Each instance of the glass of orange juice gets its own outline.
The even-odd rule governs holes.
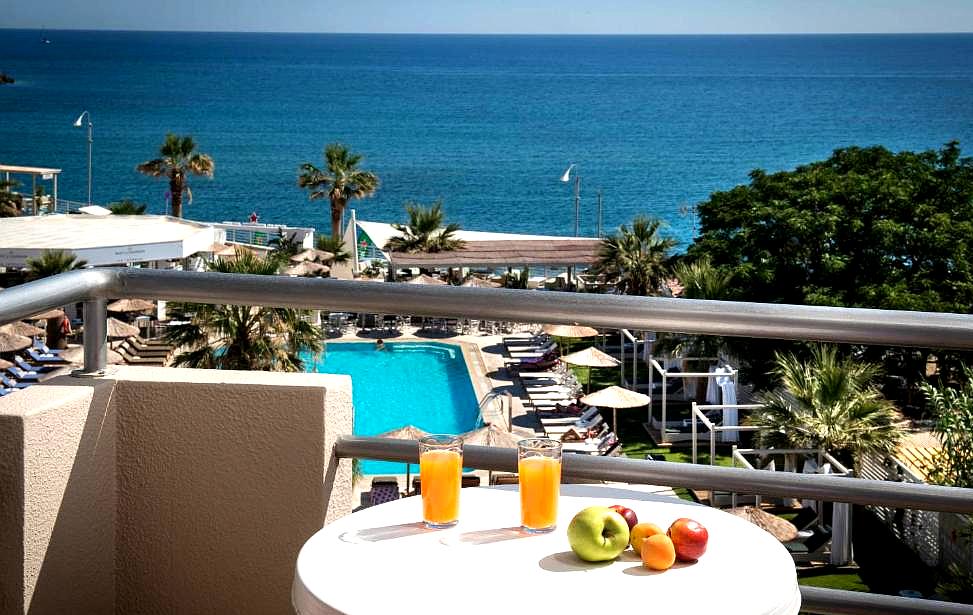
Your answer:
[[[518,460],[519,486],[521,502],[521,525],[524,530],[531,533],[545,533],[554,530],[556,526],[561,470],[562,450],[560,441],[548,439],[536,438],[523,440],[518,443]]]
[[[432,434],[419,439],[421,491],[424,524],[429,528],[440,529],[451,527],[458,523],[462,467],[462,438],[457,436]]]

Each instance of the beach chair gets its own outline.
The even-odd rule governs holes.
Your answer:
[[[27,353],[31,360],[39,364],[43,364],[47,363],[50,364],[55,363],[64,364],[68,363],[59,355],[39,353],[38,349],[32,347],[32,348],[27,349]]]
[[[540,411],[535,411],[541,423],[544,427],[562,425],[577,425],[586,427],[593,423],[596,417],[601,418],[598,408],[593,406],[576,415],[569,413],[564,413],[558,414],[550,412]]]
[[[28,362],[19,355],[14,355],[14,362],[19,368],[27,373],[42,374],[58,369],[58,366],[46,365],[36,365]]]
[[[39,382],[40,374],[32,371],[28,372],[16,366],[10,366],[6,371],[19,381]]]
[[[400,494],[397,481],[393,479],[382,479],[378,478],[372,480],[371,487],[368,498],[367,506],[372,506],[396,500],[400,498]]]
[[[0,373],[0,383],[5,387],[10,390],[16,390],[26,388],[32,385],[32,382],[15,382],[8,377],[7,375]]]
[[[783,543],[785,547],[797,562],[805,562],[809,561],[831,541],[832,533],[830,526],[824,525],[817,525],[812,529],[812,533],[809,537],[802,541],[792,541]]]
[[[557,352],[557,345],[551,342],[546,345],[539,347],[535,347],[530,350],[520,351],[507,351],[511,358],[516,359],[545,358],[550,353]]]
[[[64,350],[51,349],[47,347],[45,343],[35,336],[33,339],[33,348],[37,350],[40,353],[46,355],[52,355],[56,356],[61,354]]]

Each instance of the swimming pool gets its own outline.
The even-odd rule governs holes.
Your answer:
[[[354,434],[365,436],[375,435],[410,424],[428,432],[457,434],[477,427],[479,422],[478,403],[461,349],[458,345],[428,342],[386,342],[384,350],[377,350],[374,342],[333,342],[318,356],[305,356],[306,370],[310,372],[351,375],[352,381],[354,416]],[[361,471],[368,475],[405,473],[405,463],[362,460]],[[413,464],[412,471],[417,472],[419,467]]]

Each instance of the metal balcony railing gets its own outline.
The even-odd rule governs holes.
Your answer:
[[[513,290],[364,283],[338,280],[105,268],[66,273],[0,292],[0,324],[78,301],[84,302],[84,368],[79,375],[103,375],[106,364],[106,307],[108,299],[133,298],[356,311],[567,324],[713,335],[973,350],[973,315],[894,311]],[[925,510],[973,513],[973,490],[937,486],[812,475],[757,472],[742,469],[576,455],[564,459],[563,476],[634,483],[644,483]],[[973,606],[805,587],[802,591],[804,612],[845,614],[904,613],[973,614]],[[338,456],[418,463],[416,442],[348,436],[340,439],[335,449]],[[474,446],[464,447],[464,465],[484,470],[517,471],[516,451]]]

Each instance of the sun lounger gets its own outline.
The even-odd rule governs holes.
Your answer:
[[[573,403],[576,400],[569,398],[562,398],[560,399],[528,399],[528,403],[537,411],[553,411],[560,407]]]
[[[590,407],[583,412],[577,415],[573,415],[552,416],[549,414],[545,417],[543,412],[537,411],[538,417],[543,426],[554,425],[571,425],[579,422],[583,423],[592,421],[596,417],[601,417],[597,407]]]
[[[33,340],[33,348],[39,352],[45,355],[51,355],[56,356],[61,354],[64,350],[51,349],[43,342],[39,339],[35,337]]]
[[[617,441],[617,438],[611,430],[605,432],[597,438],[580,442],[566,442],[562,443],[562,451],[567,452],[594,455],[600,455],[609,450],[612,445]]]
[[[15,382],[8,377],[7,375],[0,373],[0,383],[8,389],[13,390],[21,389],[26,388],[35,383],[31,382]]]
[[[38,382],[40,375],[34,371],[28,372],[16,366],[8,367],[6,371],[19,381],[25,381]]]
[[[63,364],[68,363],[59,355],[40,353],[36,348],[30,348],[26,350],[28,355],[34,363],[42,364],[46,363],[50,364],[55,363]]]
[[[550,353],[557,350],[556,344],[548,344],[548,345],[527,350],[507,351],[511,358],[518,359],[545,358]]]
[[[14,363],[22,370],[28,373],[43,374],[58,369],[58,366],[46,365],[37,365],[27,362],[19,355],[14,355]]]
[[[399,499],[400,495],[397,481],[393,479],[373,479],[369,493],[367,506],[372,506],[392,501]]]
[[[596,429],[600,426],[605,425],[600,414],[596,414],[592,419],[578,420],[572,423],[544,423],[543,426],[545,431],[549,437],[554,437],[554,435],[562,435],[573,430],[580,433],[589,433],[592,429]]]
[[[553,371],[527,371],[518,375],[523,380],[560,380],[564,378],[564,374]]]
[[[525,392],[529,395],[555,392],[562,393],[566,395],[570,395],[577,390],[573,387],[562,384],[544,384],[540,385],[529,385],[524,387]]]

